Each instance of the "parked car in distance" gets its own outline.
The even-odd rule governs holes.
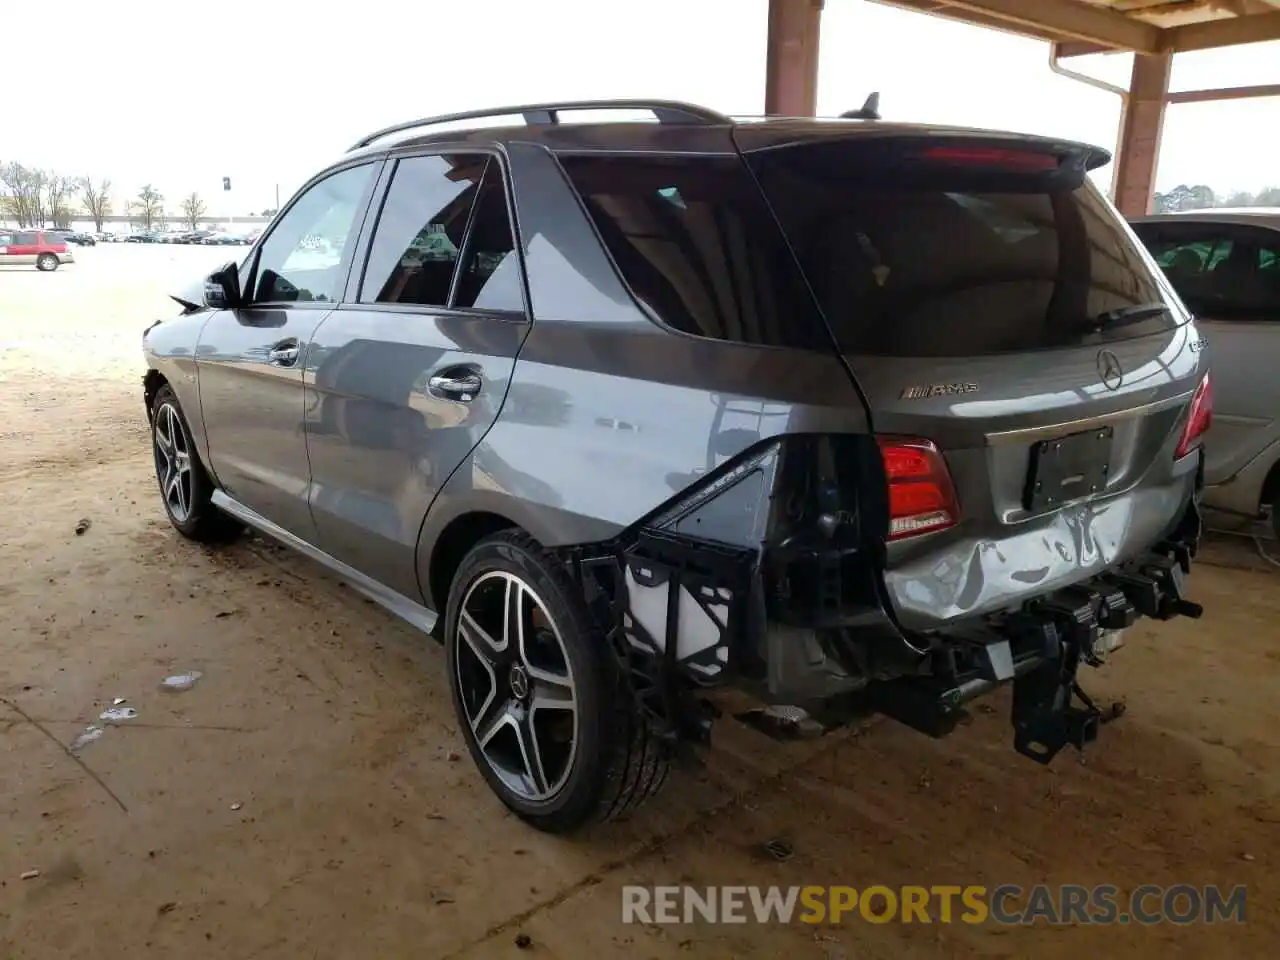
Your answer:
[[[1210,362],[1215,372],[1214,425],[1206,440],[1206,505],[1228,512],[1257,517],[1269,512],[1275,534],[1280,537],[1280,346],[1280,209],[1256,208],[1229,209],[1219,208],[1138,218],[1132,225],[1187,306],[1195,313]]]
[[[128,234],[123,241],[127,243],[154,243],[161,242],[161,234],[157,231],[146,231]]]
[[[74,262],[74,257],[64,237],[42,230],[15,230],[0,227],[0,266],[15,265],[34,265],[39,271],[48,272],[56,270],[60,265]]]
[[[244,235],[235,233],[225,232],[214,232],[203,238],[201,242],[205,245],[245,245],[249,242]]]
[[[46,228],[45,232],[47,236],[60,238],[71,244],[79,246],[96,246],[96,240],[92,235],[85,233],[63,228]]]
[[[1104,662],[1138,618],[1200,617],[1183,592],[1201,530],[1198,501],[1212,394],[1196,323],[1087,173],[1110,161],[1106,150],[1050,138],[852,119],[771,119],[743,124],[695,104],[629,102],[532,104],[415,121],[372,133],[296,193],[243,263],[231,262],[175,297],[183,313],[146,328],[144,393],[158,487],[171,524],[183,537],[212,542],[251,525],[331,568],[347,583],[441,641],[460,733],[489,788],[522,819],[551,832],[622,814],[659,789],[674,752],[709,742],[715,688],[735,687],[780,710],[746,715],[762,732],[785,737],[800,716],[826,731],[875,709],[936,737],[955,729],[971,699],[1010,683],[1014,749],[1040,763],[1095,739],[1104,714],[1080,689],[1079,665]],[[576,113],[647,108],[657,122],[573,122]],[[462,121],[510,120],[459,133]]]

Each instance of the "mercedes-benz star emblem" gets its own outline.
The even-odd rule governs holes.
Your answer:
[[[520,665],[516,665],[511,668],[509,679],[511,691],[516,700],[523,700],[529,695],[529,679],[524,669]]]
[[[1103,385],[1109,390],[1113,391],[1119,388],[1123,380],[1124,374],[1123,369],[1117,356],[1109,350],[1101,350],[1097,357],[1097,368]]]

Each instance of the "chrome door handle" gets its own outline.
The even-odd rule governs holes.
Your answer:
[[[297,344],[277,347],[271,350],[268,355],[268,359],[270,363],[281,366],[291,366],[298,360],[300,350]]]
[[[470,401],[481,390],[482,382],[480,375],[471,373],[457,375],[441,374],[430,377],[428,383],[428,391],[437,396],[455,400]]]

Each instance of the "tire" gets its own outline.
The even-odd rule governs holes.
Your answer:
[[[37,269],[43,272],[51,272],[57,270],[60,263],[56,255],[45,253],[47,254],[41,254],[37,257],[36,264]]]
[[[214,487],[198,456],[190,429],[175,394],[170,386],[164,385],[154,396],[151,413],[152,447],[157,479],[166,514],[174,528],[185,537],[194,541],[207,543],[222,542],[232,539],[243,529],[241,524],[212,504],[211,497]]]
[[[567,833],[592,822],[620,817],[656,793],[665,781],[671,760],[666,746],[656,738],[634,704],[605,639],[563,568],[532,538],[519,531],[504,531],[482,539],[464,558],[454,578],[447,603],[445,643],[450,686],[459,723],[473,759],[491,789],[510,810],[535,828],[552,833]],[[510,598],[518,600],[524,642],[512,642],[504,625],[517,620],[506,615]],[[532,742],[537,753],[519,748]]]

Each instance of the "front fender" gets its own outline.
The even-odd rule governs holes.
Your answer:
[[[205,465],[211,463],[199,395],[197,351],[201,331],[211,315],[208,310],[159,321],[151,325],[143,334],[143,352],[148,368],[148,378],[154,372],[164,378],[177,397],[195,441],[199,456]]]

